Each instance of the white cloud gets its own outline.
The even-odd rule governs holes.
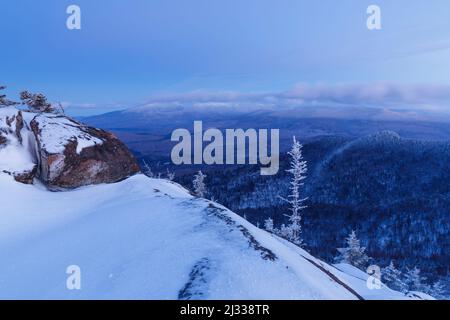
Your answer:
[[[138,110],[164,108],[189,109],[187,108],[206,109],[212,108],[226,110],[247,111],[263,109],[273,110],[278,109],[307,108],[311,109],[316,108],[315,113],[333,112],[332,110],[341,109],[338,113],[352,112],[357,108],[374,108],[386,115],[413,114],[418,118],[421,114],[430,112],[450,115],[450,85],[403,85],[384,82],[386,83],[360,84],[318,84],[314,85],[304,84],[298,84],[288,91],[273,93],[268,92],[256,93],[222,92],[198,91],[183,93],[154,95],[146,102],[133,109]]]

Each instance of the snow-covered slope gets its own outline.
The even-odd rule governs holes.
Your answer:
[[[137,175],[118,183],[89,186],[67,192],[49,192],[44,186],[19,184],[10,176],[0,173],[0,194],[1,198],[0,217],[0,298],[37,299],[55,298],[60,299],[316,299],[404,298],[401,294],[386,289],[367,294],[365,279],[351,278],[335,268],[316,259],[297,247],[257,228],[235,214],[217,204],[190,196],[182,187],[170,182]],[[68,290],[66,268],[74,264],[81,268],[81,290]]]

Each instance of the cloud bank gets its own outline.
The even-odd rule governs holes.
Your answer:
[[[298,84],[291,89],[283,92],[273,93],[268,92],[256,93],[222,92],[198,91],[174,94],[169,93],[153,95],[148,101],[131,109],[131,111],[186,110],[205,110],[246,112],[255,110],[292,111],[305,116],[327,117],[374,118],[398,120],[405,119],[442,121],[440,120],[450,120],[450,85],[401,85],[393,83],[376,83],[372,84],[338,84],[334,85],[324,84],[311,85],[307,84]]]

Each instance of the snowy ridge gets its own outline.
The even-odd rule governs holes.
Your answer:
[[[55,193],[47,191],[43,186],[19,184],[6,174],[0,174],[0,193],[5,200],[0,213],[0,253],[2,260],[0,267],[0,298],[37,299],[226,299],[400,299],[405,297],[399,293],[382,290],[368,294],[364,279],[344,277],[344,273],[316,259],[303,250],[256,227],[227,209],[215,203],[193,197],[179,185],[162,180],[150,179],[143,175],[137,175],[118,183],[84,187],[71,191]],[[82,273],[82,290],[66,290],[66,268],[70,265],[79,265]]]

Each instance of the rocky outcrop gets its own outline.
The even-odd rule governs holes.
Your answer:
[[[112,134],[102,130],[89,127],[66,117],[58,116],[37,116],[31,122],[31,128],[36,138],[39,151],[39,164],[40,178],[49,186],[55,188],[73,188],[85,185],[116,182],[139,172],[139,167],[133,156],[123,143]]]
[[[139,166],[131,153],[121,141],[111,133],[84,125],[66,116],[50,114],[35,114],[27,112],[23,113],[13,108],[9,108],[9,114],[4,111],[0,114],[0,158],[4,154],[3,159],[0,163],[0,170],[14,176],[17,181],[24,183],[32,183],[36,177],[52,190],[69,189],[92,184],[109,183],[120,181],[140,171]],[[11,150],[25,157],[28,153],[29,163],[18,169],[2,168],[1,163],[7,163],[6,157],[10,154]]]

